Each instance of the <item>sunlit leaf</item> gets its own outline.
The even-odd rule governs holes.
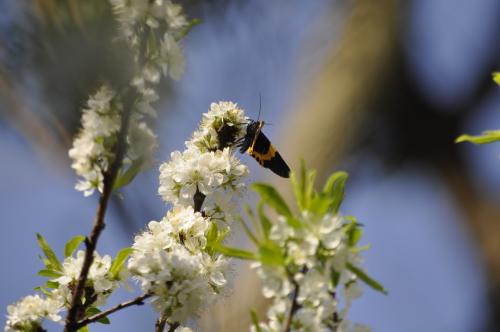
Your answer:
[[[500,72],[495,72],[491,75],[493,76],[493,80],[494,80],[496,84],[500,85]]]
[[[143,163],[143,159],[139,158],[139,159],[134,160],[132,164],[128,167],[128,169],[117,177],[114,183],[113,187],[113,191],[115,191],[129,184],[135,177],[139,172],[141,169]]]
[[[44,263],[45,263],[47,268],[53,270],[62,271],[62,266],[54,252],[48,244],[41,234],[38,233],[36,234],[39,245],[41,248],[47,259]]]
[[[116,256],[110,268],[110,273],[113,279],[118,279],[123,266],[126,260],[129,256],[134,250],[135,249],[127,247],[120,250],[119,252]]]
[[[465,134],[458,137],[455,141],[455,143],[468,142],[476,144],[486,144],[498,141],[500,141],[500,130],[491,130],[487,131],[484,131],[481,135],[475,136]]]
[[[86,309],[86,313],[87,317],[88,317],[92,316],[101,312],[102,311],[95,307],[90,307]],[[103,317],[96,321],[103,324],[109,324],[111,323],[108,317]]]
[[[251,309],[250,311],[251,319],[252,323],[255,328],[255,331],[258,332],[262,332],[261,327],[260,329],[259,321],[257,313],[255,309]]]
[[[267,184],[261,183],[255,183],[250,186],[261,196],[261,199],[267,204],[274,208],[277,212],[277,213],[286,217],[292,216],[290,210],[288,206],[277,190],[273,187]]]
[[[76,249],[85,238],[84,236],[80,235],[74,237],[67,242],[64,248],[64,254],[65,258],[69,257],[73,254]]]
[[[237,248],[227,246],[220,244],[213,248],[218,252],[224,255],[229,257],[233,257],[248,260],[255,260],[257,259],[256,255],[252,252],[245,250]]]
[[[62,272],[48,269],[43,269],[38,272],[38,275],[41,276],[49,278],[53,278],[53,279],[61,277],[63,275]]]
[[[366,272],[355,266],[350,263],[347,263],[346,265],[348,269],[352,272],[361,280],[369,286],[375,290],[387,295],[388,293],[380,283],[366,274]]]
[[[330,176],[325,185],[323,189],[323,193],[330,196],[332,199],[331,210],[335,213],[337,213],[344,198],[344,192],[345,184],[348,178],[348,174],[345,172],[336,172]]]

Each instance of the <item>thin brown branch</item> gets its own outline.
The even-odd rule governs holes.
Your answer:
[[[300,306],[297,301],[297,299],[299,292],[299,286],[294,280],[293,283],[295,287],[294,292],[292,298],[292,306],[290,310],[289,315],[287,319],[287,323],[284,332],[289,332],[291,329],[292,320],[295,313],[300,307]]]
[[[157,319],[155,326],[155,332],[162,332],[164,331],[167,320],[166,316],[165,315],[161,315],[160,318]]]
[[[97,321],[102,318],[106,317],[111,314],[115,312],[130,306],[137,305],[143,305],[145,300],[153,295],[150,293],[146,293],[136,298],[119,304],[105,311],[103,311],[91,316],[80,321],[76,324],[76,328],[79,329],[89,324]]]
[[[126,137],[128,130],[134,99],[135,101],[135,93],[131,90],[127,95],[127,99],[124,103],[125,107],[122,113],[120,130],[115,148],[115,157],[109,169],[103,175],[103,191],[100,196],[93,228],[89,237],[85,238],[86,250],[84,260],[77,284],[72,295],[72,300],[66,320],[65,332],[73,332],[78,330],[77,325],[77,321],[83,313],[81,299],[89,271],[94,259],[94,254],[100,234],[105,227],[104,219],[115,180],[126,152]]]

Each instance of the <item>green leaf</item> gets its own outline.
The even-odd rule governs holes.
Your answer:
[[[346,220],[350,220],[350,223],[343,226],[345,228],[345,232],[349,246],[353,247],[358,243],[362,236],[363,232],[361,227],[358,226],[361,225],[357,223],[356,218],[352,217],[347,218],[346,216]]]
[[[291,178],[292,186],[298,207],[302,211],[308,210],[311,200],[315,197],[314,187],[314,183],[316,175],[316,171],[307,171],[304,160],[301,160],[300,176],[299,174],[298,178],[296,173],[292,171]]]
[[[85,238],[85,236],[79,235],[78,235],[69,240],[66,244],[64,248],[64,256],[65,258],[69,257],[73,254],[76,249]]]
[[[86,326],[82,327],[77,331],[79,332],[89,332],[89,328],[87,324]]]
[[[179,35],[179,39],[176,40],[178,40],[184,37],[190,32],[193,27],[201,23],[201,20],[196,18],[189,21],[187,26],[184,28],[182,30]]]
[[[375,290],[387,295],[388,293],[380,283],[369,276],[363,271],[359,268],[355,266],[350,263],[347,263],[346,265],[348,269],[352,272],[361,280],[369,286]]]
[[[43,269],[38,272],[39,277],[40,276],[55,279],[61,277],[63,274],[59,271],[52,270],[48,269]]]
[[[281,251],[281,247],[278,246],[272,242],[269,241],[259,247],[259,259],[263,265],[269,265],[280,265],[278,266],[284,265],[285,259]]]
[[[255,309],[251,309],[250,312],[252,324],[254,325],[255,329],[256,332],[262,332],[261,327],[260,329],[259,321],[257,313]]]
[[[39,291],[45,295],[47,296],[51,296],[52,294],[47,290],[43,287],[41,286],[36,287],[34,290],[37,291]]]
[[[113,191],[115,191],[129,184],[135,177],[139,172],[141,169],[143,163],[143,159],[139,157],[139,159],[134,160],[127,170],[118,176],[115,181],[113,187]]]
[[[330,209],[335,213],[337,213],[343,200],[344,196],[344,192],[345,184],[348,178],[348,173],[340,171],[342,172],[337,172],[331,175],[325,184],[323,189],[323,193],[330,196],[333,200]]]
[[[493,80],[494,80],[496,84],[500,85],[500,72],[495,72],[491,75],[493,76]]]
[[[61,271],[62,271],[62,266],[54,252],[48,244],[41,234],[38,233],[36,234],[39,245],[41,248],[47,259],[47,260],[43,262],[45,263],[47,268],[52,270]]]
[[[127,247],[122,249],[121,249],[114,259],[112,264],[110,268],[110,273],[113,279],[118,279],[123,266],[126,260],[129,256],[134,250],[135,249]]]
[[[336,201],[330,196],[323,193],[321,193],[314,196],[309,205],[309,210],[317,215],[322,216],[328,212],[331,208],[332,204]]]
[[[50,280],[46,282],[45,286],[48,288],[53,289],[57,289],[59,287],[59,283],[54,281],[50,281]]]
[[[88,317],[92,316],[101,312],[102,311],[95,307],[90,307],[86,309],[86,316]],[[110,321],[108,317],[103,317],[96,321],[103,324],[110,324]]]
[[[237,248],[227,246],[220,244],[213,248],[218,252],[224,255],[229,257],[233,257],[248,260],[255,260],[257,259],[256,255],[252,252],[245,250]]]
[[[254,244],[258,246],[259,245],[259,241],[255,235],[252,232],[246,223],[241,217],[237,217],[237,219],[241,224],[243,228],[243,229],[249,238]]]
[[[262,200],[267,204],[274,208],[280,215],[287,217],[291,216],[290,210],[288,206],[277,190],[273,187],[269,185],[262,183],[255,183],[251,185],[252,189],[256,191],[260,195]]]
[[[498,141],[500,141],[500,130],[490,130],[486,131],[483,131],[481,135],[475,136],[465,134],[458,137],[455,141],[455,143],[468,142],[475,144],[486,144]]]
[[[290,175],[290,178],[292,186],[293,191],[297,205],[302,212],[306,209],[305,207],[303,195],[304,190],[303,187],[303,177],[301,173],[300,179],[299,177],[298,179],[296,174],[293,170]],[[301,168],[301,171],[305,171]]]
[[[259,232],[260,228],[260,225],[251,207],[246,203],[245,202],[243,206],[245,210],[245,211],[253,226],[256,232]]]
[[[264,201],[260,201],[257,209],[260,221],[260,223],[263,235],[265,239],[269,239],[269,234],[272,227],[272,223],[266,215],[264,209]]]

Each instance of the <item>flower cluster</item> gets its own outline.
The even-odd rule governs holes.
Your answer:
[[[213,301],[216,296],[223,291],[226,281],[224,274],[227,267],[226,261],[221,257],[214,258],[204,251],[207,242],[206,235],[210,226],[210,221],[198,212],[194,212],[193,207],[176,207],[166,215],[164,219],[159,222],[151,221],[146,232],[136,236],[133,247],[134,251],[128,263],[128,268],[131,274],[139,281],[144,292],[154,292],[153,306],[158,312],[165,313],[171,320],[181,323],[195,315]]]
[[[306,211],[298,221],[303,227],[292,228],[284,217],[279,217],[277,223],[272,226],[269,238],[277,246],[283,248],[285,260],[289,263],[285,266],[265,265],[259,262],[253,263],[252,267],[256,270],[263,283],[263,293],[265,297],[273,299],[273,304],[268,313],[269,322],[260,324],[261,331],[283,331],[288,322],[287,314],[295,303],[296,308],[290,326],[290,331],[327,331],[334,327],[339,331],[350,331],[350,325],[346,317],[352,299],[361,296],[361,289],[358,284],[357,276],[347,268],[348,264],[360,265],[360,256],[348,243],[348,237],[345,232],[344,221],[340,216],[329,213],[323,216],[317,216]],[[339,296],[337,289],[339,285],[343,286],[343,294],[344,305],[343,309],[339,311]]]
[[[122,274],[114,277],[110,271],[112,262],[111,256],[107,255],[101,256],[95,251],[93,263],[90,268],[85,287],[87,305],[99,306],[104,304],[108,296],[118,287],[119,281],[125,279],[125,274],[126,270],[122,270]],[[61,276],[51,281],[58,284],[58,288],[52,292],[64,303],[69,306],[72,296],[72,291],[78,280],[84,259],[85,253],[83,250],[79,250],[75,257],[71,256],[64,259],[62,266]]]
[[[140,69],[132,82],[144,95],[146,100],[152,91],[149,87],[156,85],[160,80],[162,74],[167,75],[174,79],[180,79],[184,70],[184,57],[178,41],[186,34],[189,29],[190,23],[184,15],[181,6],[168,0],[110,0],[118,20],[121,24],[122,30],[124,35],[135,52],[136,60],[139,64]]]
[[[21,331],[36,331],[41,330],[42,320],[47,319],[58,323],[62,319],[59,315],[62,305],[58,300],[51,298],[43,298],[38,295],[30,295],[25,297],[18,302],[7,307],[7,319],[5,329],[6,332]]]
[[[182,152],[176,151],[171,154],[171,160],[160,166],[160,182],[159,193],[164,200],[173,204],[188,205],[194,206],[193,197],[197,191],[205,196],[205,214],[217,219],[228,219],[235,205],[232,198],[241,196],[245,188],[243,180],[248,174],[248,167],[240,163],[239,159],[235,155],[235,143],[244,133],[243,125],[246,120],[243,110],[239,109],[236,104],[229,102],[211,103],[210,111],[205,113],[198,129],[193,135],[192,139],[186,142],[186,149]],[[230,128],[232,133],[229,137],[221,135],[221,131],[228,132],[229,130],[223,128]],[[220,143],[223,138],[226,142],[219,148]]]
[[[267,313],[267,322],[258,322],[255,316],[252,331],[266,332],[299,331],[307,332],[326,331],[366,331],[365,327],[351,324],[347,318],[352,300],[361,296],[360,280],[380,292],[386,292],[379,283],[368,276],[361,268],[361,259],[360,252],[367,248],[357,246],[362,234],[362,229],[353,217],[343,218],[338,212],[343,196],[347,174],[342,172],[334,173],[328,180],[321,193],[314,191],[314,172],[307,172],[303,166],[299,178],[292,172],[291,179],[293,190],[300,213],[294,214],[276,189],[266,184],[255,184],[251,187],[261,196],[257,220],[254,214],[249,215],[254,219],[255,235],[248,226],[244,227],[251,240],[259,248],[255,253],[240,249],[225,247],[224,251],[235,257],[255,260],[251,266],[262,281],[262,292],[265,297],[272,299],[272,304]],[[275,209],[278,218],[273,224],[266,215],[265,206]]]
[[[8,313],[5,331],[43,331],[41,325],[44,318],[57,322],[61,322],[60,312],[70,308],[73,293],[84,261],[85,251],[79,250],[74,257],[74,252],[80,243],[84,240],[84,236],[76,236],[65,245],[65,259],[61,264],[54,252],[42,236],[38,234],[38,241],[45,257],[41,258],[46,268],[39,271],[39,275],[49,277],[45,286],[35,288],[43,293],[43,297],[37,294],[28,296],[7,308]],[[94,259],[87,277],[81,302],[85,311],[94,312],[97,307],[105,304],[107,298],[118,286],[119,281],[125,280],[128,274],[126,269],[123,269],[123,260],[112,261],[111,257],[107,255],[102,257],[94,251]]]
[[[216,253],[211,246],[211,241],[222,241],[222,232],[215,221],[222,220],[228,221],[229,211],[233,209],[231,201],[235,194],[240,195],[244,189],[243,178],[248,174],[248,170],[235,156],[235,142],[242,135],[240,125],[245,119],[243,112],[232,103],[222,102],[218,104],[212,104],[209,112],[205,114],[198,130],[191,141],[186,142],[186,151],[176,151],[171,154],[171,160],[160,166],[160,180],[159,193],[166,203],[172,203],[172,208],[161,221],[151,221],[146,231],[135,237],[133,246],[134,250],[128,262],[129,273],[139,282],[144,292],[153,294],[153,307],[162,314],[169,317],[169,322],[182,323],[196,315],[214,301],[218,295],[224,292],[226,284],[227,260],[221,255]],[[219,149],[216,141],[218,130],[223,126],[230,126],[238,129],[235,135],[231,136],[231,144]],[[206,136],[214,135],[216,144],[211,149],[203,148],[193,142],[202,136],[201,132]]]
[[[73,143],[73,147],[69,151],[69,155],[73,162],[71,166],[82,179],[77,184],[75,188],[80,191],[83,191],[85,196],[89,196],[97,189],[102,192],[103,180],[103,173],[106,172],[115,155],[111,151],[116,140],[116,136],[120,128],[120,117],[122,106],[118,99],[114,90],[107,85],[103,85],[95,94],[91,96],[87,104],[87,108],[83,110],[82,119],[82,128]]]
[[[193,147],[203,152],[219,150],[232,146],[237,141],[243,137],[246,131],[246,126],[249,120],[245,115],[243,110],[238,107],[236,103],[225,101],[217,103],[211,103],[209,112],[205,113],[199,126],[198,130],[194,132],[192,139],[186,143],[189,148]]]
[[[69,151],[69,156],[72,160],[72,167],[81,178],[75,187],[78,191],[83,191],[85,196],[91,195],[95,189],[102,193],[104,175],[108,170],[115,157],[115,147],[120,129],[123,106],[116,91],[109,86],[105,84],[90,98],[82,115],[82,128],[73,143],[73,147]],[[140,169],[152,166],[154,153],[157,147],[156,137],[146,123],[143,114],[134,111],[127,137],[127,143],[128,147],[124,162],[128,164],[140,161]]]

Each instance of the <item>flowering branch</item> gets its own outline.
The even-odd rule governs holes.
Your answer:
[[[77,321],[82,312],[83,305],[81,301],[81,297],[83,293],[88,274],[94,258],[94,254],[100,234],[105,227],[104,217],[105,217],[109,199],[112,192],[114,183],[126,152],[126,138],[128,131],[131,111],[135,94],[130,92],[128,103],[126,103],[124,111],[122,112],[120,129],[115,147],[115,157],[108,171],[104,172],[103,177],[103,191],[100,196],[94,224],[90,236],[85,239],[86,248],[84,261],[81,270],[76,286],[73,292],[71,302],[66,320],[65,330],[69,332],[78,330]]]
[[[79,329],[91,323],[93,323],[101,319],[106,317],[115,312],[134,305],[143,305],[145,300],[153,295],[150,293],[146,293],[136,298],[119,304],[105,311],[100,312],[94,315],[84,319],[80,321],[75,324],[76,328]]]

